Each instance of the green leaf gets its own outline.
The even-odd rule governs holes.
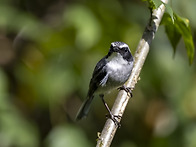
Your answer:
[[[150,0],[154,3],[155,9],[157,9],[163,2],[160,0]]]
[[[162,19],[162,24],[166,25],[165,26],[165,30],[171,44],[174,50],[174,54],[175,54],[176,48],[179,41],[181,37],[181,35],[178,31],[173,22],[170,15],[167,13],[165,13]]]
[[[168,4],[164,3],[166,10],[166,11],[170,16],[173,23],[174,23],[174,14],[173,10]]]
[[[162,20],[162,24],[166,25],[165,26],[165,30],[170,42],[171,43],[174,50],[174,54],[175,54],[176,48],[179,41],[181,37],[182,37],[185,44],[186,49],[189,60],[189,64],[192,64],[194,57],[195,48],[194,47],[193,39],[189,22],[189,20],[185,18],[181,17],[174,13],[173,14],[173,21],[171,15],[167,13],[165,13]],[[174,19],[174,24],[173,22]]]
[[[157,9],[163,2],[160,0],[144,0],[142,1],[147,1],[149,5],[149,8],[152,10]]]
[[[177,28],[180,34],[181,34],[184,41],[187,52],[188,57],[189,59],[189,63],[192,64],[194,57],[194,52],[195,50],[194,46],[193,39],[190,26],[189,20],[185,18],[181,17],[176,14],[174,14],[176,19],[175,21],[176,25]]]

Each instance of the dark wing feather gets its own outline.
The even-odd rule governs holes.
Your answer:
[[[89,89],[87,97],[87,99],[83,104],[78,113],[76,119],[79,120],[86,116],[88,113],[90,109],[90,106],[94,96],[94,93],[98,87],[98,86],[103,85],[107,82],[107,76],[108,78],[105,68],[105,66],[107,62],[106,57],[105,57],[101,59],[97,64],[95,68],[90,82]]]
[[[88,95],[90,96],[94,95],[93,94],[100,84],[100,83],[107,74],[105,67],[105,66],[107,62],[106,57],[105,57],[101,59],[97,64],[95,68],[90,82]]]

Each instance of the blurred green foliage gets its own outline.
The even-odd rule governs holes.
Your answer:
[[[82,147],[95,146],[96,143],[97,133],[101,131],[105,121],[105,113],[107,113],[101,101],[97,98],[94,102],[88,118],[79,122],[74,121],[77,112],[82,102],[85,98],[93,69],[97,61],[107,53],[111,42],[116,41],[121,41],[125,42],[130,46],[132,53],[134,53],[143,31],[150,17],[150,13],[147,6],[139,0],[130,1],[126,0],[121,1],[113,0],[88,1],[36,0],[1,0],[0,5],[0,123],[0,147],[39,147],[43,146],[52,147],[60,147],[67,146],[74,147],[78,146]],[[111,146],[118,147],[160,147],[164,146],[173,147],[192,147],[196,146],[195,140],[196,136],[196,69],[194,60],[192,66],[188,65],[186,53],[182,39],[178,45],[175,58],[172,58],[172,46],[168,40],[163,26],[161,26],[152,44],[150,52],[141,73],[141,78],[133,92],[134,97],[130,101],[122,120],[122,126],[118,131]],[[196,29],[195,12],[196,0],[190,0],[186,1],[180,0],[172,0],[172,8],[181,16],[189,18],[194,40]],[[107,96],[106,100],[111,108],[116,95],[116,91]]]

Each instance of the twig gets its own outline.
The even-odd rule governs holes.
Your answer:
[[[142,37],[137,48],[136,52],[134,56],[135,61],[133,70],[131,75],[129,79],[126,84],[127,88],[128,87],[134,88],[139,78],[139,75],[140,73],[146,58],[149,51],[149,47],[151,43],[155,36],[155,32],[157,31],[161,20],[165,10],[165,6],[163,4],[157,9],[153,10],[153,11],[149,24],[147,25]],[[101,133],[102,134],[98,136],[97,144],[96,147],[109,147],[112,141],[114,136],[117,129],[117,127],[113,122],[111,119],[107,119],[107,120],[103,129]],[[130,98],[131,97],[127,96],[127,93],[123,91],[120,91],[116,99],[112,109],[112,113],[116,115],[122,116],[124,112],[128,102]],[[162,0],[164,3],[168,3],[168,0]],[[121,117],[119,117],[119,122],[121,119]]]

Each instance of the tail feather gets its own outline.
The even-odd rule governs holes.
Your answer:
[[[85,117],[86,115],[87,117],[88,111],[89,113],[91,103],[93,99],[93,97],[91,97],[87,99],[82,105],[78,112],[77,117],[76,115],[76,120],[79,120]]]

